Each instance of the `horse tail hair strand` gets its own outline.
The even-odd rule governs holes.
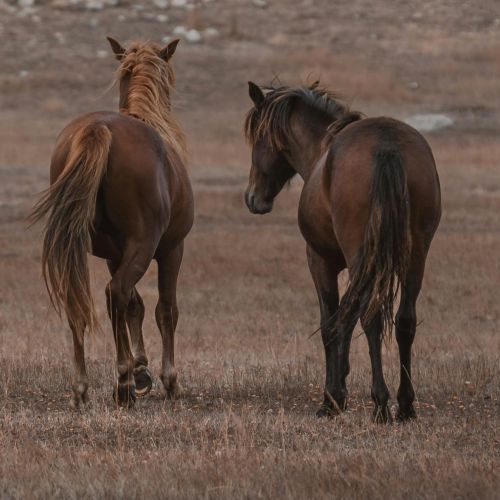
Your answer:
[[[82,337],[86,326],[92,333],[97,326],[97,318],[91,293],[87,253],[92,249],[91,236],[96,210],[98,192],[107,167],[112,135],[106,124],[93,122],[74,133],[63,170],[59,176],[39,199],[28,218],[31,224],[46,218],[42,255],[42,268],[43,276],[52,304],[59,315],[64,308],[70,324]]]

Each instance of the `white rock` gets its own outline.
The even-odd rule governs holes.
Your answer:
[[[157,8],[164,9],[168,8],[169,4],[169,1],[167,0],[153,0],[153,3]]]
[[[206,38],[214,38],[220,35],[219,30],[215,29],[217,28],[210,27],[208,28],[206,28],[203,32],[203,36]]]
[[[190,29],[185,33],[184,38],[190,43],[197,43],[201,41],[202,37],[199,31],[195,29]]]
[[[34,6],[35,2],[35,0],[18,0],[18,5],[21,7],[30,7]]]
[[[159,14],[156,16],[156,20],[161,23],[164,23],[168,21],[169,17],[167,15],[163,14]]]
[[[172,39],[173,38],[169,36],[166,36],[162,37],[162,43],[166,44],[170,42]]]
[[[172,0],[172,6],[175,7],[182,7],[186,6],[187,2],[187,0]]]
[[[20,70],[18,74],[21,78],[27,78],[25,77],[29,76],[29,71],[27,70]]]
[[[98,50],[96,54],[98,58],[103,59],[107,57],[108,57],[108,51],[106,50]]]
[[[443,114],[418,114],[410,117],[405,120],[405,122],[416,129],[420,131],[431,131],[436,130],[450,126],[454,123],[453,119]]]
[[[183,36],[185,35],[187,31],[185,27],[181,25],[177,26],[173,29],[172,34],[175,36]]]
[[[102,1],[98,0],[88,0],[85,6],[87,10],[91,10],[98,11],[102,10],[104,7],[104,5]]]
[[[126,17],[125,15],[121,14],[118,17],[118,21],[121,22],[125,22],[127,18]]]
[[[255,7],[263,8],[267,7],[268,4],[266,0],[252,0],[253,5],[257,6]]]
[[[97,18],[91,18],[89,22],[89,25],[92,27],[97,27],[99,24],[99,19]]]

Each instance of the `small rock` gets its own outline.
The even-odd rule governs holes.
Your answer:
[[[184,38],[190,43],[197,43],[201,41],[202,37],[199,31],[195,29],[190,29],[185,33]]]
[[[121,22],[125,22],[127,18],[126,17],[125,15],[121,14],[118,17],[118,21]]]
[[[89,25],[92,27],[97,27],[99,24],[99,19],[97,18],[91,18],[89,22]]]
[[[164,36],[163,38],[162,36],[162,43],[167,44],[172,40],[172,37],[168,36]]]
[[[260,8],[266,8],[268,4],[266,0],[252,0],[253,5]]]
[[[208,28],[206,28],[203,32],[203,36],[206,38],[214,38],[220,35],[219,30],[215,29],[217,28],[210,27]]]
[[[175,7],[182,7],[186,6],[187,2],[187,0],[172,0],[172,6]]]
[[[183,36],[185,35],[187,31],[185,27],[181,25],[179,26],[177,26],[173,29],[172,34],[175,36]]]
[[[96,54],[98,58],[103,59],[107,57],[108,57],[108,51],[104,50],[98,50]]]
[[[432,131],[451,126],[454,122],[451,118],[443,114],[417,114],[419,115],[414,115],[406,119],[405,122],[416,129],[420,131]]]
[[[18,0],[18,5],[21,7],[30,7],[34,6],[35,2],[35,0]]]
[[[27,70],[20,70],[18,74],[20,78],[27,78],[25,77],[29,76],[29,71]]]
[[[87,10],[91,10],[98,11],[103,10],[104,6],[103,2],[102,2],[99,0],[88,0],[85,6]]]
[[[153,0],[153,3],[157,8],[164,9],[168,8],[169,4],[169,1],[167,0]]]
[[[414,90],[419,88],[419,86],[418,82],[414,81],[410,82],[409,81],[408,86],[409,88]]]
[[[156,20],[161,23],[164,23],[168,21],[169,17],[167,15],[163,14],[159,14],[156,16]]]

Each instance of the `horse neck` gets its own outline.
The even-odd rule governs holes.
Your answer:
[[[167,146],[171,146],[184,163],[186,155],[185,137],[181,127],[176,118],[172,115],[170,106],[163,106],[151,107],[141,98],[135,99],[129,94],[123,100],[120,96],[120,112],[134,117],[146,123],[155,129],[163,139]]]
[[[286,155],[290,164],[303,179],[307,181],[321,156],[322,150],[322,143],[328,127],[333,120],[324,114],[312,109],[304,104],[299,104],[290,117],[290,126],[293,136],[288,145]]]

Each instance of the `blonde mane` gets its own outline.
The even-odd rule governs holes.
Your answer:
[[[120,113],[129,115],[141,120],[156,129],[165,142],[169,146],[184,160],[186,156],[186,144],[185,137],[180,124],[172,113],[170,98],[175,86],[175,75],[171,65],[160,58],[159,53],[160,47],[150,42],[143,43],[135,42],[127,51],[118,70],[117,80],[121,82],[124,78],[129,78],[127,95],[123,96],[125,105],[120,107]]]

